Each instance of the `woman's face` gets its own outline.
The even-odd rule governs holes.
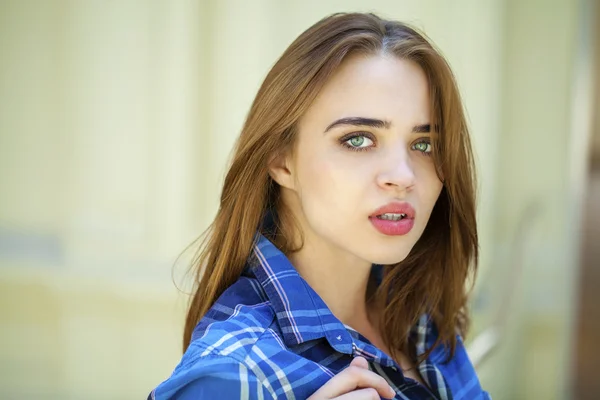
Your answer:
[[[428,82],[424,73],[416,63],[389,55],[367,56],[355,55],[344,61],[299,122],[297,141],[293,152],[285,161],[285,168],[272,171],[277,181],[281,184],[284,200],[298,218],[301,229],[308,240],[315,240],[332,248],[355,256],[370,263],[387,264],[397,263],[406,257],[421,235],[442,188],[431,155],[431,135],[438,134],[430,130],[431,113]]]

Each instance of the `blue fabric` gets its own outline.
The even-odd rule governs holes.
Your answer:
[[[285,255],[263,236],[259,234],[257,243],[241,277],[227,289],[202,319],[194,330],[191,343],[172,375],[149,394],[149,399],[306,399],[330,379],[349,365],[354,356],[360,355],[368,359],[370,369],[385,378],[397,393],[395,399],[439,399],[443,400],[490,399],[489,395],[483,391],[460,338],[453,358],[444,365],[447,349],[441,346],[436,347],[427,359],[418,366],[421,375],[431,390],[409,378],[405,378],[396,363],[359,333],[336,318],[318,295],[297,272]],[[436,340],[437,330],[425,314],[410,331],[417,354],[423,354]],[[378,266],[374,266],[374,273],[378,273]]]

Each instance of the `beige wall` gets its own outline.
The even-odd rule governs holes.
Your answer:
[[[376,11],[384,16],[408,21],[425,30],[448,58],[458,77],[470,119],[480,168],[481,292],[474,307],[476,332],[489,325],[505,295],[515,263],[524,265],[523,279],[511,295],[509,322],[501,349],[480,368],[481,380],[497,399],[534,398],[564,398],[566,350],[573,265],[568,260],[574,246],[568,235],[569,174],[575,153],[569,149],[574,58],[581,4],[567,0],[539,1],[464,0],[456,2],[407,0],[338,1],[66,1],[0,1],[0,284],[3,338],[0,344],[0,397],[46,393],[48,398],[139,398],[170,374],[178,359],[184,297],[178,294],[171,280],[171,267],[178,253],[204,229],[216,211],[220,184],[233,143],[258,86],[275,59],[301,31],[325,15],[342,10]],[[520,237],[519,227],[532,206],[540,212]],[[516,252],[514,242],[523,241],[524,251]],[[174,275],[180,275],[185,265],[181,262]]]
[[[592,147],[592,158],[594,161],[595,168],[600,168],[600,78],[596,75],[595,87],[596,85],[595,96],[595,106],[593,110],[595,114],[595,122],[592,135],[593,146]],[[595,37],[600,38],[600,6],[596,6],[596,15],[595,19],[596,23],[595,30]],[[600,40],[596,38],[595,45],[595,65],[600,67]]]

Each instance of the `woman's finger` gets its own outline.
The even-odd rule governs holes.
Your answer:
[[[368,361],[363,357],[362,357],[358,356],[360,357],[355,357],[350,364],[350,366],[354,366],[366,369],[368,369]]]
[[[375,389],[371,388],[364,388],[366,389],[361,389],[353,391],[331,400],[380,400],[381,398],[379,393]]]
[[[388,384],[385,379],[368,369],[368,363],[365,367],[366,360],[362,357],[358,357],[352,361],[351,365],[332,378],[311,396],[308,400],[313,400],[332,399],[350,393],[359,389],[374,389],[381,397],[388,398],[392,398],[396,395],[394,391]]]

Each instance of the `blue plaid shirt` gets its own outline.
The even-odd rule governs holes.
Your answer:
[[[444,364],[448,350],[439,345],[417,368],[430,389],[403,375],[395,361],[373,345],[362,335],[337,319],[318,295],[297,272],[285,255],[263,236],[259,234],[259,239],[241,277],[227,289],[197,325],[192,336],[192,341],[172,375],[151,392],[149,399],[306,399],[335,375],[348,366],[354,356],[363,356],[368,360],[370,369],[386,379],[396,393],[395,399],[439,399],[443,400],[476,399],[490,399],[489,395],[483,391],[460,338],[453,359]],[[410,332],[418,355],[424,353],[436,339],[436,328],[424,315]]]

